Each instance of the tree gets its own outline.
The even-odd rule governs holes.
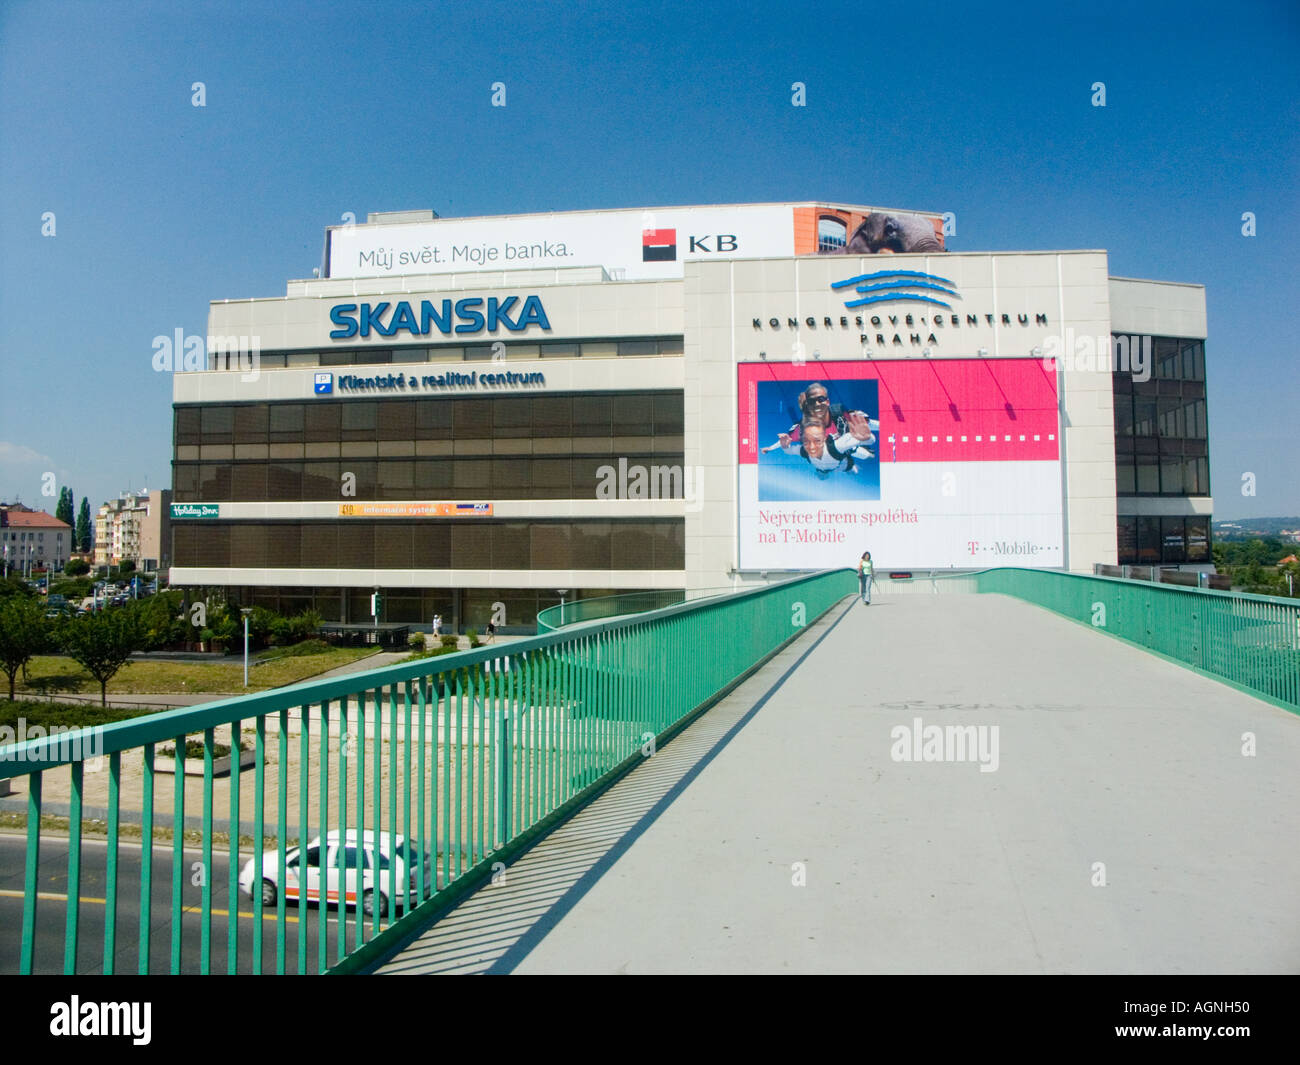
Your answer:
[[[55,517],[69,526],[71,532],[75,527],[74,506],[74,499],[70,488],[66,487],[61,488],[59,501],[56,508]]]
[[[34,599],[11,595],[0,601],[0,666],[7,675],[9,683],[9,699],[14,700],[16,674],[35,655],[47,648],[49,629],[41,604]]]
[[[30,598],[34,596],[34,592],[27,583],[15,572],[10,573],[8,577],[0,580],[0,601],[9,597]]]
[[[91,522],[88,498],[83,496],[76,521],[75,538],[76,547],[81,553],[89,552],[92,546],[93,526]]]
[[[167,591],[134,602],[123,608],[132,611],[138,619],[141,629],[143,649],[151,650],[186,641],[191,627],[183,610],[182,593],[178,591]]]
[[[118,570],[119,576],[123,578],[134,573],[136,568],[134,560],[126,559],[119,564]]]
[[[141,648],[143,641],[139,620],[134,613],[125,609],[113,609],[101,613],[82,616],[67,623],[61,631],[60,636],[64,651],[90,673],[101,684],[101,705],[106,706],[106,684],[129,659],[132,653]]]
[[[70,559],[65,566],[65,574],[70,577],[75,577],[84,575],[88,573],[90,568],[88,563],[80,559]]]

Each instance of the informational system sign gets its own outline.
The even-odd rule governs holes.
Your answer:
[[[396,518],[419,517],[490,517],[493,513],[493,503],[422,502],[360,502],[354,503],[338,504],[338,517],[391,517]]]
[[[853,565],[867,549],[878,567],[976,567],[990,565],[1057,567],[1063,564],[1062,476],[1056,373],[1039,359],[978,359],[833,361],[814,366],[791,363],[742,363],[738,368],[740,566],[746,569],[812,569]]]

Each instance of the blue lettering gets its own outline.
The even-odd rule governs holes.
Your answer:
[[[476,297],[458,300],[455,307],[457,316],[464,320],[462,324],[455,326],[455,333],[473,333],[482,330],[484,325],[484,317],[482,313],[475,309],[483,304],[482,298]]]
[[[369,304],[362,304],[360,310],[360,336],[369,337],[372,324],[377,334],[383,336],[392,336],[392,329],[385,329],[380,317],[391,306],[387,301],[373,307]]]
[[[547,331],[551,329],[544,309],[538,296],[531,295],[526,298],[521,316],[516,326],[512,327],[515,331],[521,331],[526,329],[528,325],[534,324]]]
[[[521,297],[496,298],[468,297],[455,302],[446,298],[438,304],[428,300],[421,301],[418,316],[408,301],[336,305],[330,309],[330,320],[336,328],[330,331],[330,338],[336,340],[359,336],[368,337],[373,333],[388,337],[404,331],[414,336],[429,336],[435,328],[444,335],[476,333],[485,330],[496,333],[502,327],[511,332],[524,332],[531,324],[549,332],[551,327],[539,295],[526,296],[517,320],[510,317]],[[392,307],[393,314],[386,324],[384,318]]]
[[[513,304],[518,300],[518,296],[512,296],[500,304],[496,298],[489,298],[487,310],[487,331],[492,332],[496,331],[498,327],[498,318],[510,331],[517,331],[521,328],[511,320],[507,314]]]
[[[420,335],[419,327],[409,303],[401,300],[396,306],[395,312],[390,322],[390,334],[403,330],[415,335]]]
[[[345,339],[356,335],[357,329],[356,319],[350,315],[357,310],[356,304],[347,304],[343,305],[337,305],[330,310],[330,321],[341,328],[330,331],[330,339]]]
[[[420,335],[428,335],[431,330],[431,325],[435,324],[441,333],[445,335],[450,334],[452,327],[452,304],[450,300],[443,300],[441,314],[440,316],[431,302],[426,300],[421,303],[421,322]]]

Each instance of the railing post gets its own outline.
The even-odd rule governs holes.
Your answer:
[[[496,770],[498,803],[498,815],[502,843],[510,840],[512,836],[510,813],[511,809],[510,796],[510,763],[511,757],[510,706],[508,701],[501,711],[501,741],[498,753]]]

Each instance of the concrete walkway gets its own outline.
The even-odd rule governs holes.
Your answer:
[[[870,607],[843,604],[654,757],[540,843],[382,968],[385,973],[476,972],[1293,973],[1300,970],[1300,718],[1046,611],[1001,596],[881,597]],[[987,727],[983,751],[948,750],[951,761],[895,761],[930,725]]]

